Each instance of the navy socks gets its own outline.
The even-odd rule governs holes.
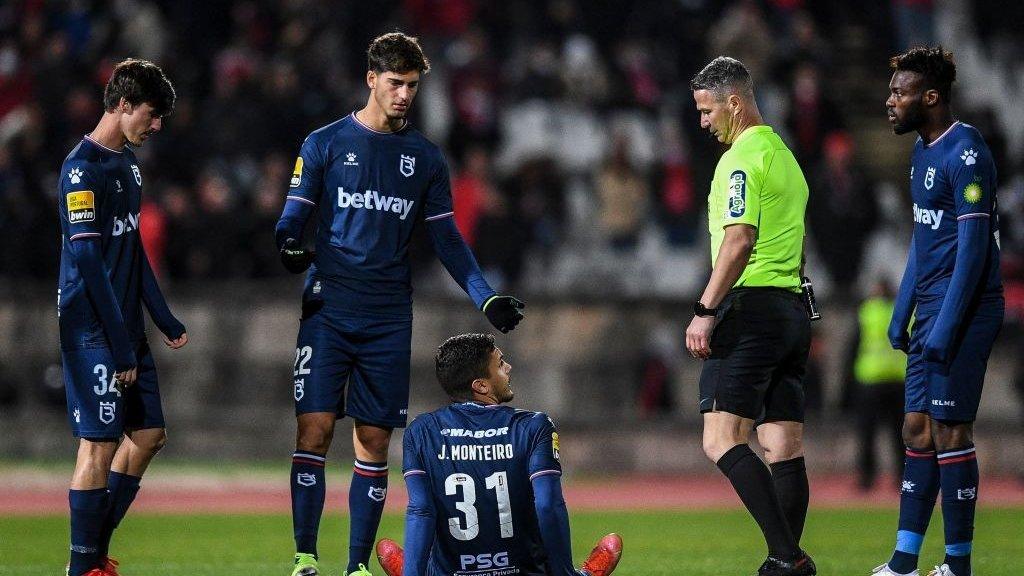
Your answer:
[[[939,471],[934,450],[918,450],[907,447],[901,491],[899,519],[896,547],[893,555],[888,564],[893,571],[903,574],[911,573],[917,566],[920,550],[931,516],[939,489]]]
[[[350,534],[349,543],[349,560],[347,572],[351,573],[357,570],[359,564],[369,565],[369,560],[378,526],[380,522],[386,496],[388,479],[388,462],[366,462],[356,459],[349,491]]]
[[[937,454],[938,465],[940,472],[946,555],[944,561],[957,576],[971,576],[971,557],[975,512],[978,493],[979,474],[975,448],[972,444],[962,448],[944,451]]]
[[[109,494],[109,506],[102,529],[97,554],[98,561],[107,557],[112,535],[127,512],[139,491],[141,478],[117,472],[111,471],[108,477],[107,490]]]
[[[79,576],[97,567],[99,560],[97,555],[103,524],[107,514],[110,500],[107,488],[88,490],[69,490],[71,546],[69,569],[69,576]]]
[[[324,468],[326,461],[325,455],[296,450],[293,454],[291,473],[291,492],[294,535],[297,552],[317,555],[317,540],[320,520],[322,515],[326,493]]]

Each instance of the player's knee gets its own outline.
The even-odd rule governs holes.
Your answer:
[[[705,435],[703,439],[703,450],[708,459],[715,463],[727,452],[732,448],[737,445],[734,441]]]
[[[375,460],[380,461],[387,458],[391,436],[390,431],[384,432],[377,430],[372,433],[358,432],[355,436],[355,441],[358,445],[357,448],[364,452]]]
[[[165,430],[162,430],[150,439],[147,446],[142,447],[154,455],[158,453],[163,449],[167,442],[167,435]]]
[[[327,428],[314,426],[300,428],[298,433],[297,446],[299,450],[321,454],[326,454],[332,441],[333,435],[333,430]]]
[[[921,450],[930,450],[934,447],[930,427],[927,420],[916,419],[907,417],[904,421],[902,429],[902,436],[904,445],[910,448]]]
[[[972,443],[973,439],[972,429],[970,423],[936,420],[932,422],[932,438],[936,449],[942,451],[952,450],[965,447]]]

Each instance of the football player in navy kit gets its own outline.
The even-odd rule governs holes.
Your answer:
[[[169,347],[178,349],[188,342],[184,326],[171,313],[160,290],[139,235],[142,175],[131,146],[139,146],[161,129],[163,117],[171,112],[175,98],[173,87],[159,67],[148,61],[127,59],[116,66],[103,94],[105,111],[96,128],[73,149],[62,165],[59,184],[59,208],[62,236],[58,305],[62,358],[70,424],[80,443],[69,495],[71,530],[70,576],[116,576],[117,563],[106,555],[112,534],[133,501],[148,464],[167,439],[155,367],[145,333],[143,304]]]
[[[290,480],[296,553],[292,576],[318,575],[317,534],[325,496],[324,467],[337,420],[347,414],[354,420],[355,463],[349,494],[350,532],[347,574],[365,574],[386,496],[388,450],[393,428],[406,425],[407,415],[412,316],[408,243],[416,222],[425,222],[436,253],[449,272],[496,328],[507,333],[521,320],[523,303],[510,296],[497,295],[487,282],[454,224],[448,169],[440,149],[409,125],[407,116],[429,64],[416,39],[397,32],[379,36],[369,45],[366,81],[370,93],[365,107],[311,133],[301,147],[275,237],[285,266],[297,274],[308,269],[295,357],[293,386],[298,430]],[[315,211],[317,219],[315,250],[302,248],[302,228]]]
[[[912,156],[910,180],[914,224],[908,259],[888,334],[893,347],[907,351],[903,437],[907,448],[895,550],[890,560],[873,571],[882,576],[917,574],[918,555],[937,496],[941,493],[946,556],[931,574],[939,576],[970,576],[973,533],[979,474],[973,438],[973,424],[977,413],[988,359],[1005,313],[999,264],[998,217],[996,198],[996,173],[992,155],[978,130],[954,118],[950,102],[956,70],[951,53],[939,47],[913,49],[891,59],[892,75],[886,107],[895,134],[918,133]]]
[[[501,576],[515,574],[526,576],[606,576],[614,571],[622,553],[621,537],[612,533],[602,539],[579,570],[573,568],[568,517],[562,493],[559,437],[548,415],[501,405],[512,400],[511,366],[490,334],[465,334],[449,338],[439,347],[435,360],[437,379],[453,403],[414,419],[403,438],[403,472],[409,493],[404,552],[395,542],[383,538],[376,548],[380,562],[388,576]]]

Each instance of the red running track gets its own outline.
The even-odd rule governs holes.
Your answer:
[[[567,481],[564,490],[569,510],[691,510],[740,507],[740,502],[725,479],[717,476],[627,476],[607,479]],[[145,481],[132,512],[196,514],[211,513],[286,513],[290,511],[289,486],[266,477],[250,480],[224,480],[213,477],[195,476],[178,478],[162,478]],[[811,480],[811,506],[816,507],[890,507],[898,504],[898,494],[893,479],[882,479],[872,492],[858,492],[852,476],[814,476]],[[6,488],[0,492],[0,515],[66,514],[67,510],[67,487],[54,482],[5,482]],[[982,478],[980,505],[990,507],[1024,507],[1024,484],[1013,478]],[[399,480],[392,488],[386,507],[389,511],[402,511],[408,501],[404,487]],[[346,485],[328,489],[328,511],[347,501]]]

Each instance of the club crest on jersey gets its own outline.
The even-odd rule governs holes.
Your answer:
[[[410,177],[414,174],[416,158],[412,156],[400,155],[400,171],[402,175],[406,177]]]
[[[137,185],[142,186],[142,181],[141,172],[139,168],[136,164],[132,164],[131,167]]]
[[[733,218],[742,216],[745,211],[745,198],[746,176],[745,172],[741,170],[736,170],[730,175],[728,187],[729,191],[727,216]]]
[[[102,423],[109,424],[113,422],[115,417],[115,409],[116,405],[115,402],[101,402],[99,404],[99,418]]]
[[[924,180],[924,184],[925,188],[929,190],[933,188],[934,182],[934,178],[936,174],[936,168],[931,166],[927,168],[926,174]]]
[[[66,200],[69,222],[72,224],[82,222],[94,221],[96,216],[94,193],[90,190],[79,191],[71,192],[66,195]]]
[[[300,186],[303,167],[303,159],[300,155],[299,157],[297,157],[290,182],[290,188],[296,188]]]

